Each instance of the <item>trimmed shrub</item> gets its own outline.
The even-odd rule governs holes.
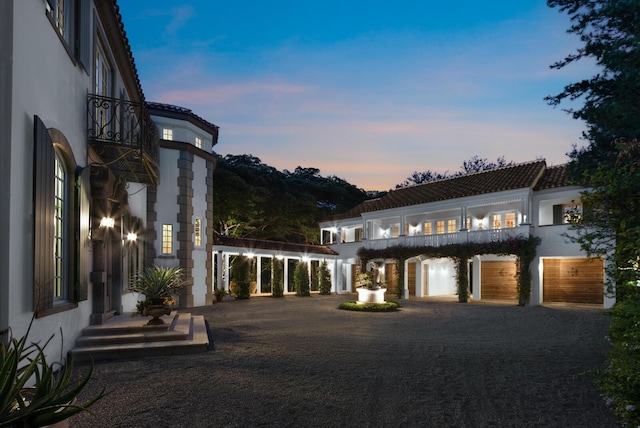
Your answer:
[[[323,261],[319,268],[319,290],[321,295],[331,295],[331,280],[330,273],[326,261]]]
[[[382,303],[366,303],[360,304],[356,302],[352,301],[348,301],[340,304],[338,308],[344,310],[356,311],[365,312],[388,312],[398,310],[399,304],[395,302],[389,301]]]
[[[306,262],[297,263],[294,273],[294,286],[296,290],[296,296],[310,296],[310,281],[308,268]]]

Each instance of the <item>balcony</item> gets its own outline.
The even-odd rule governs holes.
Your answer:
[[[520,236],[528,237],[530,233],[530,225],[522,225],[514,228],[512,228],[466,231],[460,231],[456,233],[450,233],[426,235],[402,236],[394,238],[374,239],[332,245],[328,245],[342,255],[353,252],[354,255],[358,249],[362,247],[372,250],[380,250],[394,246],[421,247],[438,247],[451,244],[484,243],[491,242],[496,242]]]
[[[87,108],[89,146],[99,155],[101,159],[114,173],[130,182],[157,184],[158,180],[158,137],[155,125],[151,120],[144,104],[118,99],[89,94]]]

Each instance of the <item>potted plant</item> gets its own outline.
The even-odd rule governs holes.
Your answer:
[[[223,288],[215,288],[214,290],[214,294],[216,298],[217,301],[222,301],[224,298],[226,294],[226,290]]]
[[[148,325],[164,324],[164,321],[160,317],[171,313],[170,307],[176,304],[175,293],[184,286],[184,282],[182,278],[184,271],[180,268],[166,267],[157,265],[146,269],[141,273],[136,276],[128,290],[142,294],[146,297],[136,305],[138,312],[144,316],[153,316]]]

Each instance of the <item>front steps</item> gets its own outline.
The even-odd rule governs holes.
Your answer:
[[[161,356],[204,352],[208,349],[209,343],[206,325],[202,315],[192,316],[188,313],[178,313],[174,310],[170,315],[161,317],[166,324],[160,325],[146,325],[150,317],[132,317],[130,312],[111,318],[101,325],[94,325],[84,328],[82,336],[77,339],[75,346],[70,352],[75,362],[95,361],[133,358],[149,356]]]

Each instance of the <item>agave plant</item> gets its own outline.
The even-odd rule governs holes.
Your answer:
[[[0,343],[0,427],[39,427],[53,424],[63,421],[76,414],[87,410],[92,405],[106,395],[104,390],[94,398],[82,403],[75,403],[76,398],[87,384],[93,371],[93,365],[91,365],[87,377],[72,379],[73,364],[71,355],[56,373],[53,365],[48,364],[44,350],[53,336],[42,346],[35,343],[26,344],[31,324],[25,336],[19,339],[10,336],[7,344]]]
[[[167,298],[171,298],[174,293],[185,285],[182,279],[183,271],[181,268],[177,268],[160,266],[152,266],[136,276],[128,290],[143,294],[147,300],[162,302]]]

